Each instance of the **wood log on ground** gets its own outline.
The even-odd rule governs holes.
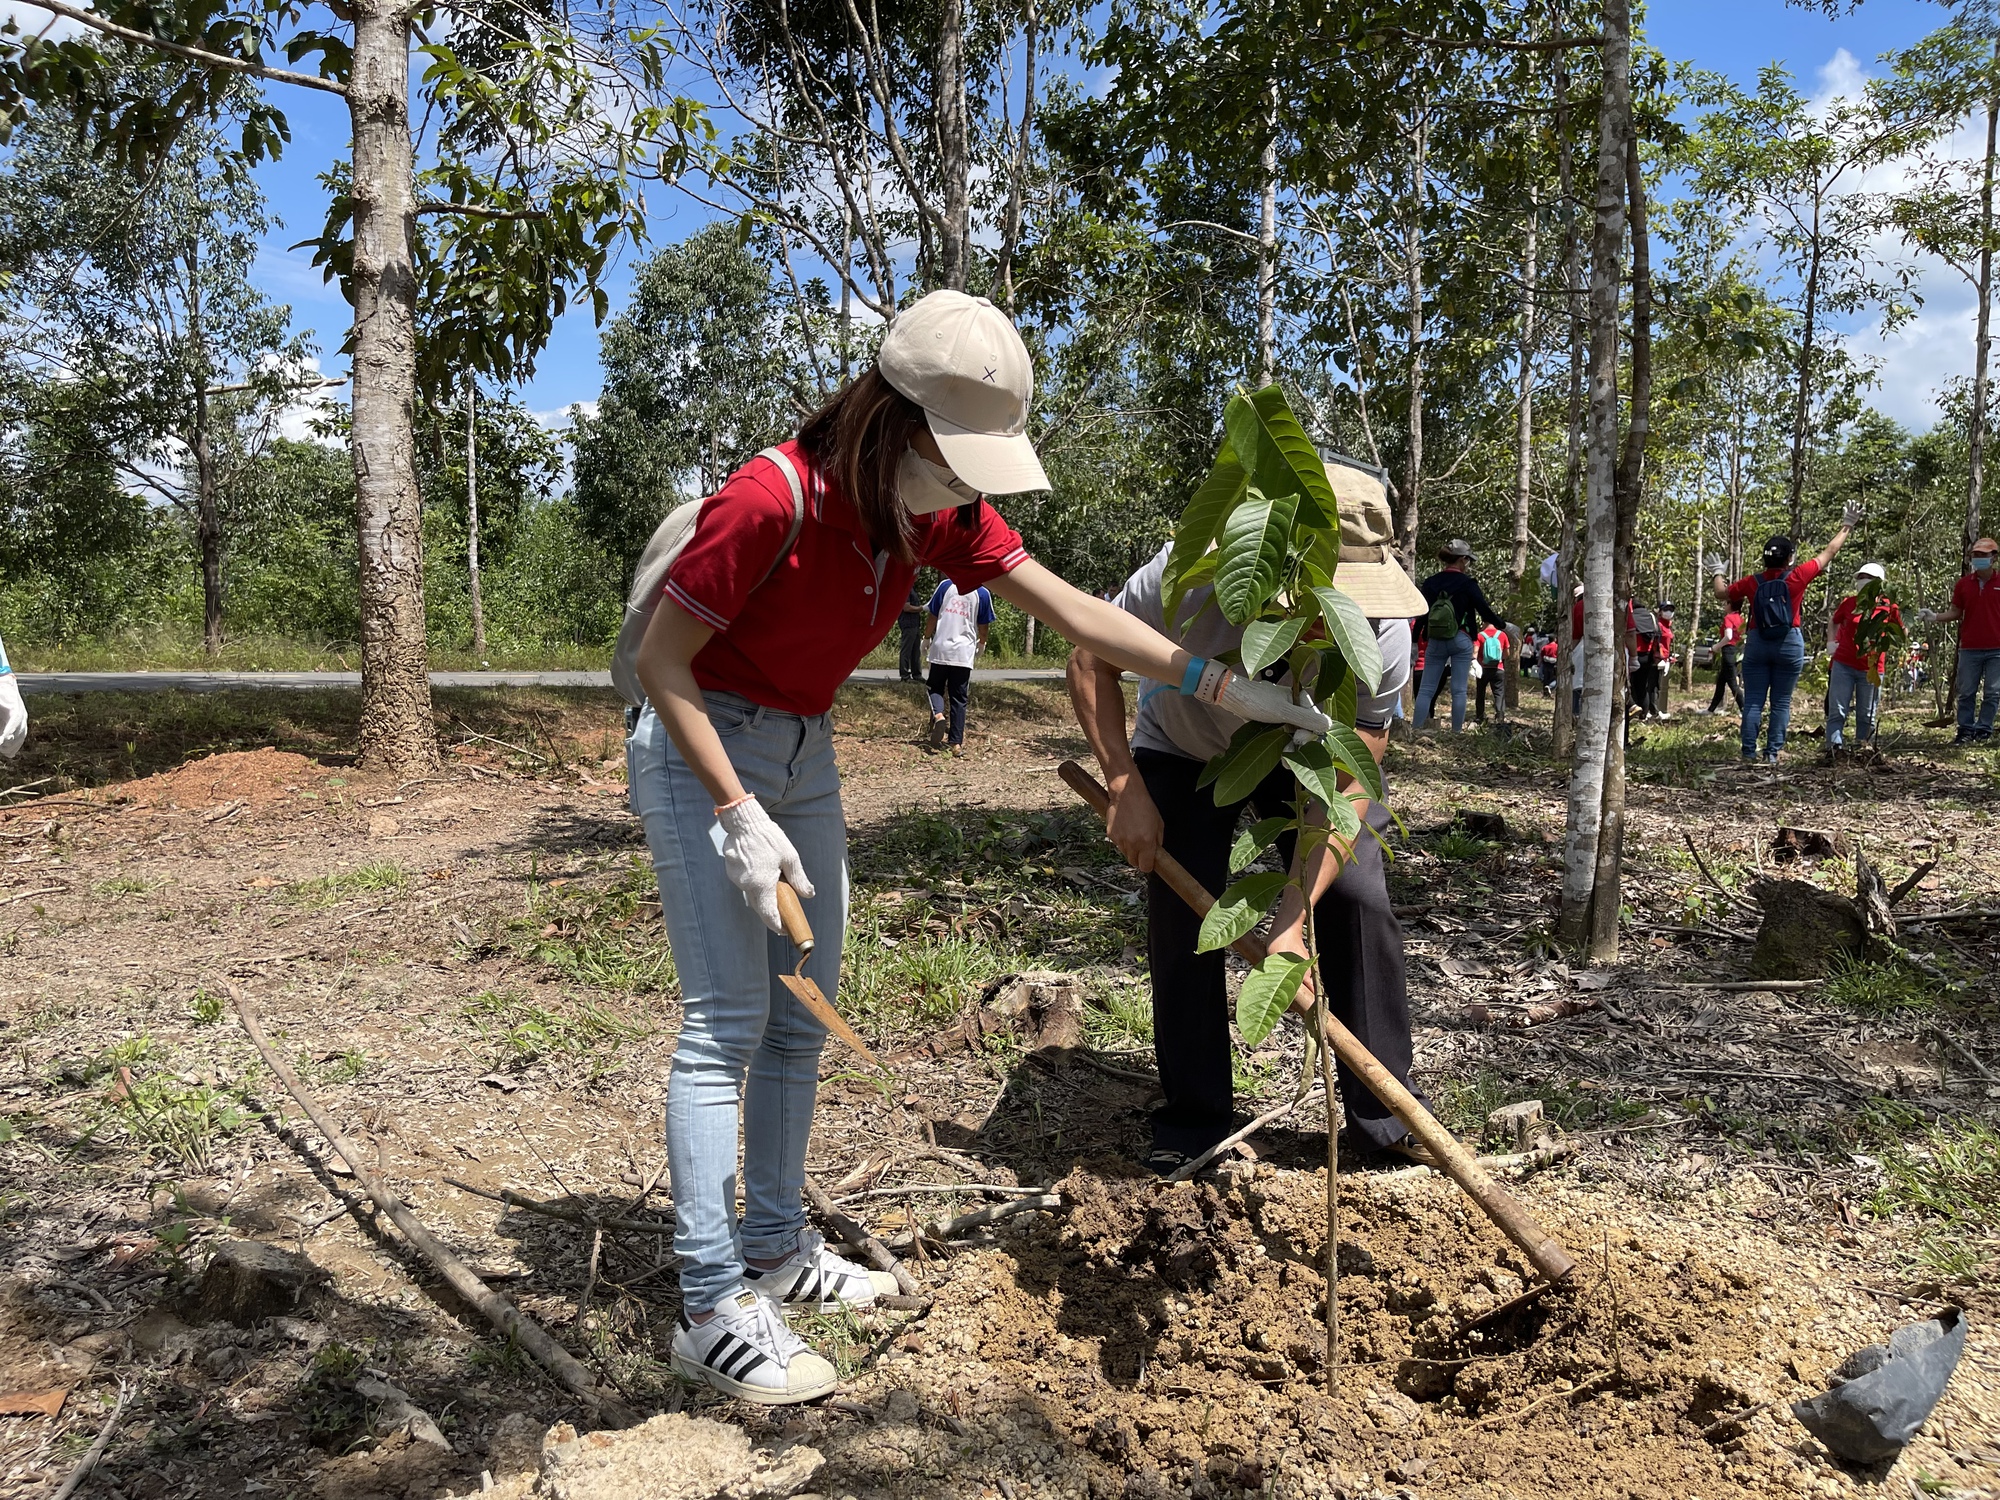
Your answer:
[[[1083,1045],[1082,1013],[1087,1000],[1084,986],[1076,975],[1049,971],[1032,971],[1006,975],[988,985],[981,997],[983,1009],[992,1012],[1021,1034],[1029,1050],[1069,1050]]]
[[[210,1259],[195,1297],[195,1311],[203,1322],[226,1321],[249,1329],[269,1317],[293,1313],[307,1290],[326,1276],[307,1256],[257,1241],[229,1241],[218,1248]]]

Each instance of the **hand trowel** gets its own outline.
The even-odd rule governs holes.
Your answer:
[[[871,1064],[886,1071],[886,1065],[875,1055],[851,1026],[843,1020],[824,996],[815,982],[803,975],[803,964],[816,947],[816,940],[804,913],[799,896],[787,882],[780,880],[776,886],[777,904],[786,935],[799,951],[799,961],[793,973],[778,975],[789,991],[826,1027]]]

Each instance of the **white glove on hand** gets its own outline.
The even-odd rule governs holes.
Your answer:
[[[1862,518],[1861,506],[1856,502],[1850,501],[1844,508],[1842,518],[1842,528],[1850,530],[1858,524]]]
[[[11,670],[0,674],[0,757],[11,759],[17,755],[26,739],[28,728],[28,719],[15,674]]]
[[[1941,618],[1940,612],[1932,608],[1927,607],[1917,610],[1917,618],[1921,624],[1937,624]]]
[[[781,877],[793,886],[801,898],[811,898],[816,892],[806,876],[796,849],[754,796],[723,809],[717,816],[724,831],[722,852],[728,879],[743,892],[761,921],[773,932],[783,932],[776,896],[776,884]]]
[[[1332,728],[1332,720],[1307,698],[1294,704],[1287,689],[1246,676],[1223,664],[1211,661],[1204,664],[1193,696],[1239,717],[1260,722],[1290,725],[1303,733],[1294,743],[1324,736]]]
[[[1711,577],[1724,577],[1727,573],[1726,559],[1718,554],[1708,554],[1705,560],[1705,569]]]

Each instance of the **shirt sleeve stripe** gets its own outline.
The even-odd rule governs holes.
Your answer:
[[[731,622],[692,597],[669,577],[663,591],[672,597],[679,606],[716,630],[727,630]]]
[[[1000,558],[997,565],[1001,572],[1010,572],[1029,559],[1029,554],[1024,546],[1018,546]]]

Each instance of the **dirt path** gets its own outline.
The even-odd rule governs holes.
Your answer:
[[[1050,688],[989,686],[975,693],[971,754],[934,758],[910,741],[912,709],[896,688],[850,691],[840,714],[857,898],[842,1006],[899,1065],[888,1089],[829,1052],[812,1171],[887,1237],[1031,1186],[1061,1193],[1063,1213],[1019,1217],[917,1267],[938,1295],[929,1318],[820,1319],[810,1331],[852,1377],[840,1402],[770,1417],[682,1390],[661,1363],[678,1305],[664,1236],[592,1230],[507,1209],[446,1179],[629,1218],[666,1215],[658,1102],[677,1019],[676,990],[606,697],[576,693],[451,709],[454,768],[434,782],[382,785],[344,766],[333,727],[283,703],[212,705],[199,746],[221,754],[120,781],[133,709],[110,704],[42,714],[37,752],[80,790],[0,814],[0,1262],[0,1394],[73,1386],[59,1418],[0,1416],[0,1496],[45,1496],[87,1444],[120,1377],[138,1393],[93,1492],[129,1496],[465,1494],[573,1408],[424,1273],[371,1212],[342,1213],[324,1145],[261,1069],[221,1002],[225,978],[252,994],[279,1044],[421,1218],[642,1406],[701,1409],[825,1452],[828,1495],[1696,1495],[2000,1493],[2000,1340],[1987,1330],[2000,1229],[1995,1023],[1992,928],[1963,914],[2000,904],[1993,770],[1897,723],[1880,769],[1739,771],[1718,724],[1655,729],[1635,751],[1628,963],[1586,979],[1539,945],[1559,871],[1560,778],[1528,743],[1427,741],[1395,750],[1390,771],[1411,837],[1391,873],[1409,930],[1421,1082],[1450,1124],[1474,1135],[1494,1105],[1536,1097],[1582,1149],[1518,1188],[1585,1262],[1574,1287],[1475,1325],[1522,1287],[1521,1263],[1445,1183],[1420,1169],[1344,1177],[1341,1396],[1324,1398],[1323,1120],[1303,1111],[1213,1181],[1168,1190],[1132,1171],[1153,1086],[1138,887],[1052,772],[1080,747]],[[1732,892],[1757,873],[1779,821],[1857,836],[1890,877],[1941,860],[1903,910],[1956,914],[1903,939],[1949,983],[1908,964],[1865,965],[1821,990],[1749,993],[1695,987],[1744,973],[1753,918],[1694,871],[1683,832]],[[1784,1412],[1848,1352],[1938,1305],[1970,1306],[1974,1340],[1945,1406],[1889,1473],[1835,1464]],[[191,1298],[214,1245],[241,1235],[304,1251],[327,1279],[292,1315],[247,1330],[199,1320]],[[1006,972],[1066,970],[1092,999],[1081,1053],[1036,1055],[1006,1034],[966,1046],[965,1008]],[[451,1450],[371,1435],[370,1370],[435,1417]],[[1245,1097],[1284,1098],[1300,1059],[1285,1027],[1240,1066]],[[1484,841],[1447,826],[1458,808],[1502,814],[1508,836]],[[1541,1026],[1507,1024],[1554,1000],[1590,1007]],[[1802,873],[1851,889],[1838,856]]]

